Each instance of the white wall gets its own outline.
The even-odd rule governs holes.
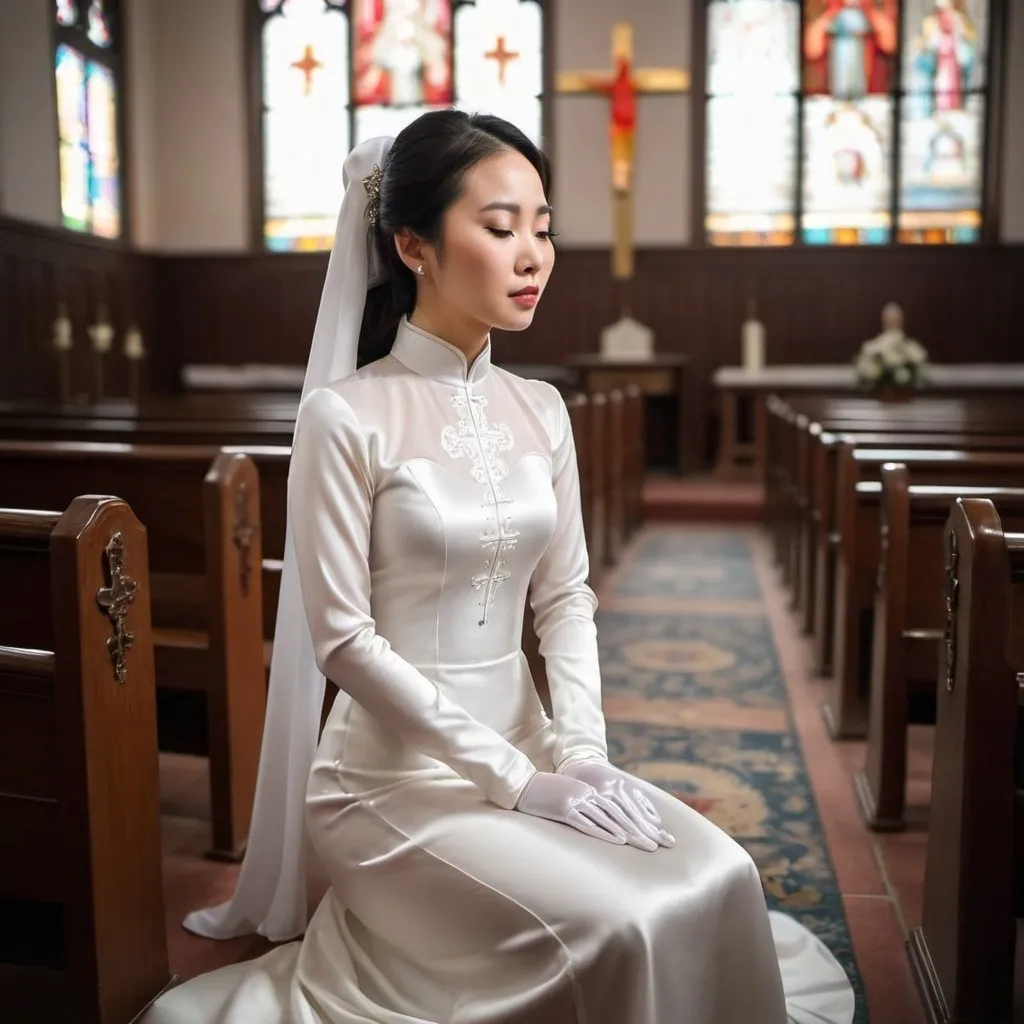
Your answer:
[[[128,67],[129,135],[132,141],[134,241],[140,248],[174,251],[240,250],[249,247],[247,116],[245,86],[243,0],[127,0],[128,40],[134,51]]]
[[[1024,243],[1024,0],[1011,0],[1008,4],[1007,46],[1004,65],[1006,80],[1005,101],[1003,106],[1001,228],[1001,238],[1007,242]]]
[[[677,246],[690,242],[690,96],[666,94],[639,98],[634,171],[634,232],[638,245]],[[611,68],[611,29],[614,22],[628,20],[634,27],[634,58],[637,66],[690,67],[691,0],[630,0],[558,0],[555,6],[555,67],[566,70]],[[608,101],[600,96],[563,95],[554,98],[555,207],[563,244],[608,245],[612,239],[608,145]]]
[[[126,0],[129,59],[127,74],[133,241],[143,249],[167,251],[235,251],[247,248],[249,199],[243,8],[247,0]],[[49,28],[51,0],[0,0],[0,210],[14,217],[59,224],[59,194]],[[635,235],[640,245],[671,246],[690,243],[695,229],[690,222],[690,96],[656,96],[639,99],[635,188]],[[701,0],[554,0],[556,68],[609,68],[611,24],[620,19],[633,23],[637,64],[690,67],[692,4]],[[562,241],[569,245],[607,245],[612,237],[607,150],[607,102],[599,97],[562,96],[554,99],[555,195]],[[1024,243],[1024,0],[1010,0],[1002,185],[1003,239]]]
[[[0,213],[17,219],[55,226],[61,223],[55,89],[50,21],[51,4],[43,0],[0,0]]]

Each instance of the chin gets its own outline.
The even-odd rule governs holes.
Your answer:
[[[494,318],[492,324],[497,329],[511,332],[522,331],[531,326],[536,312],[536,307],[530,309],[519,311],[513,314]]]

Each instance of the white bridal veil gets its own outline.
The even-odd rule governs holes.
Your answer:
[[[274,640],[267,709],[248,845],[233,898],[219,906],[194,912],[185,919],[185,927],[198,934],[221,939],[257,932],[274,941],[294,938],[307,926],[307,850],[304,803],[306,786],[315,752],[325,683],[317,667],[304,609],[289,519]],[[344,192],[302,389],[303,399],[312,391],[355,371],[359,332],[368,288],[383,280],[383,272],[368,233],[366,178],[382,164],[393,140],[385,136],[363,142],[348,155],[343,167]]]

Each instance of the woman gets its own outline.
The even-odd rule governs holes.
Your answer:
[[[299,942],[186,984],[157,1003],[146,1024],[197,1022],[608,1024],[781,1024],[788,1018],[781,975],[802,993],[789,1009],[795,1020],[850,1022],[853,998],[842,971],[820,943],[785,918],[782,973],[757,872],[744,851],[698,813],[608,764],[594,623],[573,442],[564,403],[553,389],[492,367],[488,330],[527,328],[554,266],[546,162],[522,133],[500,119],[448,110],[425,114],[396,138],[362,144],[346,161],[348,183],[296,428],[289,484],[290,528],[304,608],[303,630],[294,631],[286,572],[275,644],[275,669],[271,693],[251,849],[232,905],[188,920],[192,930],[223,936],[258,927],[273,936],[302,918],[301,855],[287,841],[295,804],[275,790],[282,777],[304,784],[307,835],[331,886]],[[528,589],[552,695],[552,721],[543,713],[519,644]],[[314,755],[303,752],[303,728],[315,730],[321,690],[300,675],[303,635],[321,672],[340,688]],[[345,377],[358,338],[363,368]]]

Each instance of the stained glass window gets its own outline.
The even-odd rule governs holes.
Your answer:
[[[795,209],[797,113],[799,8],[795,0],[714,0],[709,5],[707,134],[708,184],[706,228],[712,244],[790,244],[796,229]]]
[[[901,107],[900,208],[898,226],[899,241],[936,243],[976,241],[980,236],[986,70],[987,8],[986,0],[948,0],[944,3],[926,3],[921,0],[906,0],[903,71],[906,90]]]
[[[55,68],[62,220],[66,227],[111,239],[119,237],[122,231],[119,134],[118,86],[120,62],[110,2],[58,0],[55,6]]]
[[[972,242],[980,238],[988,18],[988,0],[707,0],[706,161],[705,234],[713,245],[941,243]]]
[[[329,249],[342,194],[341,167],[351,146],[376,135],[393,135],[425,111],[453,106],[496,113],[514,122],[536,141],[541,139],[543,92],[543,10],[538,0],[254,0],[261,40],[263,236],[266,247],[282,251]]]

